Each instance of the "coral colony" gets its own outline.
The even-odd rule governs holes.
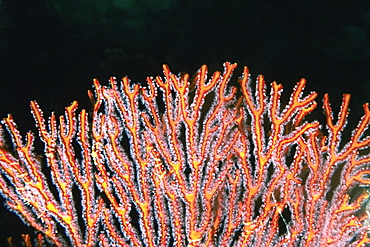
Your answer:
[[[6,131],[2,134],[0,154],[0,189],[9,209],[18,215],[40,233],[39,237],[58,246],[322,246],[364,246],[369,242],[366,203],[368,196],[367,187],[370,183],[369,156],[370,137],[364,134],[369,125],[370,113],[368,104],[363,104],[364,113],[347,144],[340,140],[348,118],[350,95],[344,95],[338,117],[334,118],[327,94],[322,101],[327,124],[322,126],[318,121],[308,121],[304,118],[315,109],[317,93],[313,92],[303,97],[304,79],[297,83],[287,105],[281,105],[280,99],[283,87],[275,82],[267,89],[263,76],[259,76],[254,84],[250,78],[248,68],[244,67],[243,75],[239,78],[240,90],[227,85],[237,64],[224,63],[224,73],[216,72],[209,78],[206,65],[202,66],[191,81],[188,74],[173,75],[167,65],[163,65],[164,77],[147,78],[146,86],[132,83],[125,77],[120,84],[112,77],[109,86],[102,86],[94,79],[94,92],[88,92],[94,107],[90,115],[85,109],[77,114],[78,102],[73,102],[58,119],[52,113],[47,122],[37,102],[31,102],[32,112],[45,150],[41,159],[33,152],[34,136],[30,131],[25,138],[21,136],[11,115],[2,122],[9,132],[14,148],[5,146]]]

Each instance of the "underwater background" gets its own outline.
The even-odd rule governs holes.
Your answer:
[[[222,64],[226,61],[237,62],[239,67],[234,74],[234,82],[241,73],[243,65],[248,66],[254,80],[258,74],[264,74],[268,83],[274,80],[284,85],[283,97],[288,97],[295,83],[302,77],[308,79],[306,93],[312,90],[320,92],[318,99],[320,103],[324,93],[328,92],[336,115],[343,93],[352,93],[349,127],[353,128],[362,114],[362,104],[370,101],[370,5],[368,0],[328,1],[218,0],[1,0],[0,5],[0,119],[11,112],[23,135],[29,130],[36,131],[29,106],[30,100],[37,100],[47,118],[53,110],[58,117],[73,100],[78,100],[81,108],[92,109],[86,91],[91,88],[93,78],[98,78],[102,84],[106,84],[110,76],[122,77],[127,75],[135,82],[144,82],[147,76],[162,75],[162,64],[168,64],[173,73],[187,72],[192,76],[202,64],[208,64],[210,73],[216,70],[223,70]],[[18,217],[3,207],[4,200],[0,197],[0,246],[6,245],[6,238],[12,235],[16,243],[20,243],[22,233],[33,234],[33,230],[23,224]],[[317,115],[321,114],[320,104]],[[313,117],[321,119],[322,115]]]

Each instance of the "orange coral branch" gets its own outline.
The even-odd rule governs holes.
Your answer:
[[[335,124],[328,96],[324,96],[327,136],[322,131],[319,121],[307,122],[304,118],[317,107],[315,92],[302,96],[306,81],[303,79],[297,83],[286,106],[281,105],[282,85],[272,82],[269,97],[263,76],[257,77],[256,88],[252,90],[249,70],[245,66],[240,81],[240,98],[236,98],[238,89],[227,86],[237,64],[224,63],[224,73],[216,72],[208,78],[207,66],[202,66],[191,82],[188,74],[177,76],[172,74],[168,66],[163,65],[164,77],[147,77],[147,87],[131,83],[127,77],[120,84],[112,77],[109,86],[102,86],[94,79],[94,92],[88,91],[94,110],[90,115],[83,109],[77,117],[77,102],[73,102],[59,119],[59,124],[53,113],[47,123],[37,103],[31,101],[31,107],[45,152],[44,160],[40,160],[33,151],[34,134],[28,133],[24,142],[11,115],[2,120],[13,141],[14,150],[6,149],[4,134],[1,139],[0,158],[0,190],[7,201],[8,207],[57,246],[95,246],[98,242],[102,246],[358,246],[369,243],[364,206],[369,194],[364,190],[355,188],[370,185],[369,154],[363,150],[369,149],[370,137],[364,136],[370,120],[368,105],[364,104],[364,115],[353,132],[349,144],[340,145],[349,112],[349,95],[345,95]],[[332,181],[338,172],[341,179],[337,184]]]

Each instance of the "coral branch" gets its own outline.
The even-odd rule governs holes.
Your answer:
[[[164,64],[164,77],[147,78],[146,86],[131,83],[125,76],[119,84],[115,78],[110,78],[110,86],[103,86],[94,79],[94,91],[88,93],[94,107],[90,115],[84,109],[77,115],[78,104],[74,101],[57,120],[53,113],[46,121],[37,102],[31,102],[31,107],[44,147],[44,158],[33,153],[34,135],[29,132],[24,141],[11,115],[3,120],[13,142],[13,150],[6,147],[5,133],[2,133],[0,153],[0,190],[10,209],[57,246],[311,246],[358,246],[370,243],[365,208],[368,195],[366,188],[370,183],[369,156],[370,137],[364,135],[369,125],[370,115],[368,104],[364,104],[364,113],[348,144],[341,143],[349,112],[350,95],[345,95],[335,123],[327,94],[324,98],[323,105],[327,123],[324,131],[318,121],[309,122],[304,118],[317,107],[315,91],[303,96],[306,81],[302,79],[296,85],[287,105],[281,105],[282,85],[273,82],[269,90],[262,76],[258,76],[254,90],[247,66],[240,80],[240,95],[237,88],[227,87],[237,64],[224,63],[224,73],[216,72],[209,78],[207,67],[202,65],[192,81],[187,73],[177,76]]]

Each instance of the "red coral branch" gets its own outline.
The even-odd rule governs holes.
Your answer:
[[[370,137],[364,136],[370,120],[368,105],[364,105],[364,115],[352,133],[350,142],[344,145],[341,140],[349,113],[349,95],[345,95],[335,124],[327,94],[323,104],[327,122],[325,135],[318,121],[308,122],[304,118],[317,107],[315,92],[302,96],[306,82],[303,78],[295,87],[286,106],[281,105],[282,85],[272,82],[269,97],[263,75],[257,78],[255,90],[251,88],[251,80],[246,66],[240,79],[240,98],[236,88],[229,88],[228,83],[237,64],[225,63],[224,73],[216,72],[208,79],[206,65],[202,66],[191,82],[187,74],[177,76],[171,73],[168,66],[163,66],[165,78],[147,78],[147,87],[132,83],[125,77],[119,85],[113,77],[109,86],[102,86],[94,79],[94,92],[88,92],[93,105],[93,112],[89,115],[84,109],[76,117],[77,102],[66,108],[65,115],[59,118],[59,124],[53,113],[49,118],[47,124],[37,103],[30,103],[44,149],[46,166],[33,151],[34,134],[28,133],[24,142],[11,116],[2,120],[12,139],[14,150],[6,149],[4,134],[1,140],[0,157],[0,189],[10,209],[57,246],[96,246],[98,242],[102,246],[359,246],[369,243],[365,203],[369,195],[363,187],[370,184],[369,153]],[[334,182],[338,173],[341,181]]]

